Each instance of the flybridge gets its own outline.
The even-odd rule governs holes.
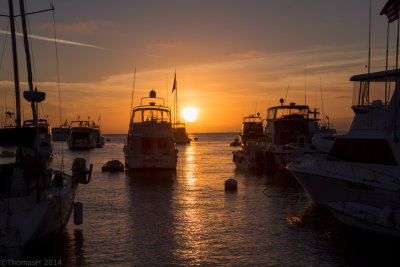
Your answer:
[[[396,88],[396,84],[398,80],[400,80],[400,69],[394,69],[392,70],[361,74],[350,77],[350,81],[354,81],[353,96],[353,110],[360,112],[365,112],[365,109],[361,107],[374,106],[383,106],[389,105],[391,99],[393,95]]]

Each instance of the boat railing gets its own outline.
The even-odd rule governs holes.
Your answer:
[[[372,169],[365,166],[358,165],[359,164],[341,160],[333,157],[329,157],[328,160],[324,158],[323,160],[322,158],[311,160],[304,160],[298,163],[299,164],[305,167],[312,167],[316,166],[320,172],[321,171],[326,172],[334,174],[346,174],[346,176],[350,176],[351,178],[360,179],[364,182],[372,182],[382,184],[393,184],[400,185],[400,181],[399,177],[385,173],[381,171]]]

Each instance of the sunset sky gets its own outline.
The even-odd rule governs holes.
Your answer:
[[[240,131],[242,118],[251,113],[260,112],[265,118],[267,108],[279,104],[279,99],[287,96],[287,102],[305,103],[305,86],[307,103],[311,107],[321,107],[321,87],[325,112],[338,130],[347,130],[353,116],[351,105],[353,85],[349,81],[350,76],[365,72],[368,61],[368,32],[369,0],[338,0],[332,1],[310,0],[147,0],[138,1],[128,0],[69,0],[65,1],[54,1],[60,80],[62,121],[89,117],[96,122],[100,115],[103,133],[127,133],[129,120],[134,67],[137,71],[134,98],[134,105],[139,104],[140,97],[147,96],[150,89],[155,89],[160,97],[168,97],[168,104],[172,107],[173,99],[171,92],[175,69],[177,74],[180,107],[195,107],[200,111],[197,120],[187,124],[188,132],[215,132]],[[40,107],[41,118],[47,115],[54,128],[60,124],[55,48],[52,11],[29,16],[29,27],[31,36],[37,89],[47,92],[47,99]],[[13,108],[14,99],[10,36],[5,34],[9,28],[8,18],[0,17],[0,44],[3,54],[0,68],[1,112],[3,121],[5,106]],[[372,0],[371,71],[384,70],[387,18],[379,14],[387,0]],[[18,37],[21,84],[23,91],[27,89],[22,37]],[[394,66],[395,44],[397,25],[393,23],[390,30],[390,66]],[[28,12],[49,8],[49,0],[26,1]],[[8,14],[7,1],[0,1],[1,14]],[[30,115],[28,105],[24,99],[23,113],[26,120]],[[17,31],[21,32],[21,24],[18,18]],[[19,8],[14,0],[16,13]]]

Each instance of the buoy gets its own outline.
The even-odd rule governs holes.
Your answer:
[[[225,181],[225,191],[237,191],[237,181],[231,178]]]
[[[74,223],[75,225],[79,225],[82,224],[83,220],[83,204],[80,202],[75,202],[74,205]]]

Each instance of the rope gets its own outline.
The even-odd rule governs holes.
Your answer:
[[[49,1],[50,4],[53,9],[52,12],[53,23],[54,39],[55,48],[56,58],[56,64],[57,78],[57,82],[59,106],[59,114],[60,124],[62,124],[62,118],[61,99],[60,81],[59,64],[58,50],[57,39],[56,28],[55,15],[55,11],[53,3]]]
[[[54,2],[49,0],[49,5],[51,6],[52,10],[53,27],[54,37],[55,51],[56,57],[56,61],[57,81],[58,94],[59,108],[59,112],[60,126],[63,122],[62,121],[62,117],[61,98],[60,79],[59,64],[58,48],[57,41],[56,26],[55,15]],[[62,158],[61,160],[61,164],[60,168],[62,173],[64,173],[64,160],[63,153],[64,147],[62,144],[61,151]]]

